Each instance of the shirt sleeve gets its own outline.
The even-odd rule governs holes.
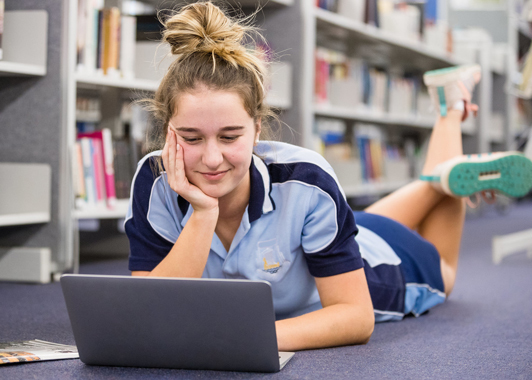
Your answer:
[[[162,183],[166,178],[161,175],[155,175],[149,162],[153,158],[149,158],[140,163],[133,181],[129,210],[125,225],[125,230],[130,243],[129,270],[134,271],[151,271],[165,258],[172,248],[180,232],[175,217],[167,204],[167,191],[173,191]]]
[[[330,175],[328,179],[322,180],[319,187],[314,187],[313,193],[310,198],[302,236],[302,244],[309,270],[314,277],[326,277],[344,273],[362,268],[364,265],[355,236],[358,231],[352,211],[339,189],[335,180]]]

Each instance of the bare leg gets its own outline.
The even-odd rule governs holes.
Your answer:
[[[442,274],[446,294],[450,294],[454,284],[456,273],[462,229],[465,217],[465,205],[462,199],[450,197],[434,189],[429,183],[422,181],[414,181],[414,182],[396,191],[367,208],[365,212],[381,215],[395,220],[412,229],[417,229],[419,233],[436,247],[442,260]],[[430,138],[426,160],[422,173],[429,176],[436,165],[462,154],[461,122],[462,111],[451,110],[445,118],[438,117]]]

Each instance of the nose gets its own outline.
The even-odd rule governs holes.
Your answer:
[[[219,168],[224,160],[223,153],[221,148],[217,142],[212,141],[205,144],[205,148],[202,157],[202,163],[210,170],[215,170]]]

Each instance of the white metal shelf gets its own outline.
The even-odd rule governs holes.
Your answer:
[[[118,77],[114,77],[99,75],[91,75],[79,73],[76,73],[76,83],[79,88],[93,89],[97,89],[100,87],[110,87],[121,88],[126,90],[155,92],[159,85],[159,81],[140,79],[126,79]],[[285,100],[274,97],[268,97],[268,105],[278,109],[286,109],[291,107],[290,102]]]
[[[101,75],[93,75],[80,73],[76,73],[76,82],[78,87],[87,88],[92,88],[104,86],[105,87],[113,87],[132,90],[148,91],[153,92],[157,90],[159,83],[153,80],[137,79],[126,79],[118,77],[105,76]]]
[[[314,112],[316,116],[321,116],[368,122],[380,124],[395,125],[408,126],[427,129],[432,129],[434,122],[434,118],[428,117],[407,116],[393,115],[382,113],[364,112],[348,108],[328,105],[314,105]]]
[[[388,193],[392,192],[409,183],[413,180],[411,179],[407,179],[403,181],[389,182],[385,182],[363,183],[356,185],[343,187],[346,197],[374,196],[379,196]]]
[[[235,6],[245,8],[254,8],[260,6],[260,7],[271,8],[290,6],[294,4],[294,0],[229,0],[228,2],[231,6]],[[160,6],[167,8],[171,8],[173,4],[169,4],[169,0],[142,0],[144,2],[152,4],[158,8]],[[174,1],[175,4],[182,3],[184,1]]]
[[[314,112],[315,116],[319,116],[337,118],[386,125],[390,125],[405,126],[424,129],[432,129],[435,122],[435,117],[404,116],[381,113],[380,114],[368,112],[364,112],[344,107],[325,105],[314,105]],[[476,129],[473,118],[462,124],[462,132],[466,135],[471,135],[475,133]]]
[[[4,13],[3,26],[2,43],[3,57],[0,61],[0,76],[46,76],[48,21],[48,15],[46,11],[42,10],[20,10],[18,11],[7,11]],[[29,29],[27,25],[33,26]]]
[[[116,219],[125,218],[129,205],[129,199],[118,199],[116,205],[114,209],[109,209],[105,204],[101,204],[88,207],[85,209],[75,209],[72,216],[76,219]]]
[[[408,39],[380,29],[374,26],[355,21],[343,16],[316,7],[314,11],[318,32],[318,39],[323,38],[327,41],[340,40],[357,51],[357,55],[370,60],[381,60],[386,56],[388,64],[400,65],[405,68],[411,68],[426,71],[441,67],[458,65],[464,63],[454,57],[450,54],[434,48],[424,43]]]
[[[27,64],[14,62],[0,61],[0,76],[46,76],[46,66],[38,65]]]
[[[8,226],[21,225],[41,223],[46,223],[50,222],[50,214],[46,212],[36,212],[32,213],[26,213],[6,215],[0,215],[0,226]]]

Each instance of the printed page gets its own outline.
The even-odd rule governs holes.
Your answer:
[[[79,358],[77,347],[75,346],[59,344],[40,340],[30,340],[28,341],[17,341],[5,343],[0,343],[0,364],[19,363],[37,361],[67,359]]]

